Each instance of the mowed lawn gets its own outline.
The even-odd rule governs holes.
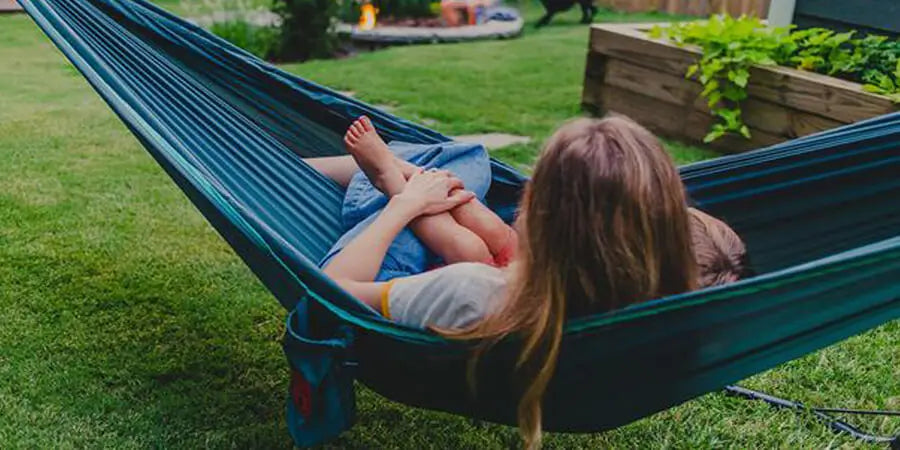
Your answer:
[[[0,16],[0,448],[290,448],[283,412],[288,373],[280,345],[284,312],[80,76],[26,16]],[[519,40],[433,47],[397,48],[347,59],[286,66],[290,70],[377,104],[391,105],[395,113],[451,134],[497,131],[530,136],[534,142],[497,152],[505,160],[527,168],[544,138],[562,121],[577,115],[587,33],[572,11],[541,32],[529,31]],[[863,447],[858,441],[834,434],[812,418],[713,393],[611,432],[591,435],[548,435],[545,448]],[[895,322],[745,381],[745,385],[816,405],[900,409],[900,322]],[[360,385],[358,425],[327,448],[510,448],[518,445],[515,429],[407,407],[385,400]],[[900,432],[900,419],[853,419],[872,432],[888,434]],[[715,156],[690,146],[669,144],[674,157],[681,163]],[[601,18],[621,20],[633,17],[605,13]]]

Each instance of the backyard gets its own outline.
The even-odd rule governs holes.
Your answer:
[[[83,79],[25,14],[0,16],[0,419],[0,445],[4,448],[290,448],[292,443],[283,420],[289,374],[280,343],[285,312]],[[527,136],[531,142],[497,149],[493,155],[527,171],[543,141],[564,120],[578,115],[588,31],[572,10],[539,31],[528,26],[520,39],[439,46],[398,47],[348,58],[284,65],[285,69],[451,135],[496,132]],[[590,435],[549,434],[545,448],[865,447],[862,442],[834,433],[811,417],[713,393],[610,432]],[[744,381],[743,385],[812,405],[875,409],[900,409],[900,320]],[[324,448],[510,448],[519,445],[516,429],[399,405],[358,386],[358,425]],[[713,151],[668,141],[667,148],[680,165],[716,156]],[[872,434],[896,434],[897,418],[852,419]],[[600,11],[594,21],[661,21],[665,17]],[[540,4],[524,3],[529,26],[541,15]],[[179,1],[158,2],[180,14],[192,10]]]

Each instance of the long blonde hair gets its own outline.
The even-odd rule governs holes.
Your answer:
[[[512,333],[524,341],[515,369],[526,382],[518,407],[518,423],[527,448],[540,446],[543,395],[555,370],[565,319],[572,317],[600,313],[658,297],[694,289],[697,278],[689,231],[684,189],[673,163],[657,139],[648,131],[626,118],[614,117],[603,119],[578,119],[560,128],[545,145],[520,204],[520,216],[518,220],[520,249],[513,266],[514,275],[506,301],[501,309],[473,327],[450,335],[459,338],[485,339],[482,351]]]

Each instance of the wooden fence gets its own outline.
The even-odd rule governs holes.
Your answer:
[[[678,14],[705,16],[718,13],[727,13],[733,16],[739,16],[743,14],[765,18],[767,14],[770,0],[595,0],[598,5],[628,12],[657,11]]]

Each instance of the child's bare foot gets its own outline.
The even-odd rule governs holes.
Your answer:
[[[349,127],[344,138],[345,148],[354,158],[359,166],[375,187],[389,196],[400,192],[405,184],[406,179],[395,157],[386,144],[377,133],[372,123],[368,117],[362,116]]]

